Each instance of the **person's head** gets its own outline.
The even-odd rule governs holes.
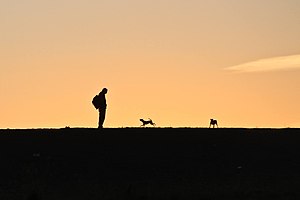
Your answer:
[[[106,89],[108,88],[103,88],[101,92],[101,93],[106,94],[108,90]]]

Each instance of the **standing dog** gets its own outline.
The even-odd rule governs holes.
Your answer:
[[[213,127],[214,128],[215,128],[215,124],[218,128],[218,124],[217,120],[211,119],[210,120],[210,124],[209,128],[211,128],[212,125]]]
[[[143,127],[148,124],[151,124],[153,126],[157,125],[149,118],[149,120],[140,119],[140,121],[144,124],[140,125],[143,126]]]

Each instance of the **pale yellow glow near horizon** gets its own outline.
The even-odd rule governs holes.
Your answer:
[[[91,104],[91,98],[104,87],[108,88],[107,99],[108,107],[105,127],[137,127],[141,125],[139,118],[151,118],[160,127],[208,127],[210,118],[217,118],[221,127],[300,127],[300,108],[298,104],[300,100],[300,70],[298,66],[300,51],[300,1],[290,0],[281,1],[261,0],[228,0],[224,1],[210,0],[193,0],[189,1],[167,0],[141,1],[137,0],[83,1],[75,0],[45,1],[25,0],[0,1],[0,22],[1,26],[0,39],[0,128],[24,128],[81,127],[97,127],[98,114]],[[238,71],[264,71],[264,73],[234,73],[228,69],[231,65]]]

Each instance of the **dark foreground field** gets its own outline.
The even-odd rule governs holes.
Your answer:
[[[134,200],[139,199],[143,200],[216,199],[274,199],[300,199],[300,129],[246,129],[148,128],[134,128],[104,129],[100,131],[96,129],[74,129],[19,130],[0,130],[0,200],[116,200],[123,199]]]

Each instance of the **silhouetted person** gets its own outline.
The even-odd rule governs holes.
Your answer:
[[[99,94],[99,100],[98,98],[99,102],[98,101],[99,105],[99,109],[98,107],[99,115],[99,119],[98,128],[103,128],[103,124],[105,119],[106,113],[107,104],[106,103],[106,98],[105,96],[108,90],[106,89],[108,88],[103,88],[101,92]]]

